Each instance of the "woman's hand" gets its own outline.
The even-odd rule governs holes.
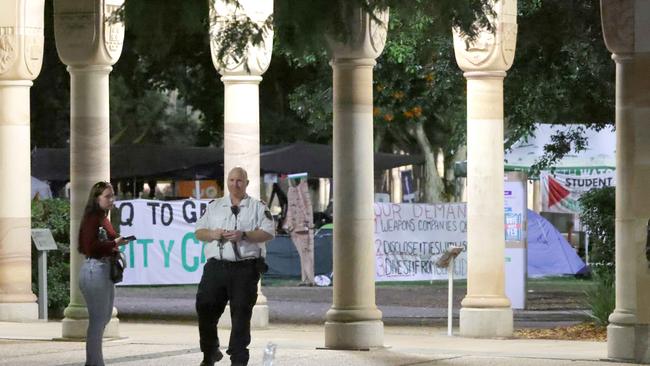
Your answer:
[[[119,246],[124,245],[129,243],[129,240],[125,239],[125,238],[120,236],[114,240],[115,244]]]

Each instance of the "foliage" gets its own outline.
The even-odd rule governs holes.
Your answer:
[[[407,2],[399,0],[275,0],[273,22],[275,35],[273,57],[260,87],[260,113],[261,143],[268,144],[305,140],[327,143],[331,137],[331,70],[327,64],[327,36],[345,40],[350,33],[345,18],[357,7],[379,10],[390,7],[388,42],[376,68],[376,100],[379,110],[375,119],[378,149],[419,152],[414,139],[408,132],[408,126],[422,122],[433,151],[442,147],[448,166],[456,149],[464,143],[465,114],[464,80],[453,59],[450,28],[457,25],[471,36],[480,26],[488,26],[486,0],[411,0]],[[223,137],[223,86],[211,61],[208,0],[128,0],[122,9],[126,30],[123,51],[111,74],[111,102],[112,138],[119,143],[149,142],[175,144],[220,145]],[[507,145],[530,132],[534,122],[606,124],[613,119],[613,64],[602,40],[598,5],[590,0],[537,0],[519,3],[517,48],[515,61],[505,80],[505,107]],[[43,69],[33,88],[32,144],[41,147],[66,146],[69,134],[69,77],[57,57],[52,27],[52,0],[46,0],[45,49]],[[176,91],[181,102],[196,111],[199,123],[182,124],[184,113],[161,114],[164,96]],[[580,136],[568,135],[559,138],[552,160]],[[253,31],[229,42],[240,45],[261,38]],[[247,28],[243,22],[235,27]],[[397,117],[388,122],[383,118]]]
[[[615,274],[606,270],[597,269],[593,271],[593,275],[595,286],[585,291],[586,301],[591,310],[591,314],[590,315],[598,325],[604,326],[608,324],[608,317],[614,311],[615,307],[616,294],[615,293]]]
[[[143,90],[128,87],[124,77],[116,75],[112,79],[110,91],[111,102],[110,106],[111,116],[111,144],[140,144],[140,143],[195,146],[196,138],[199,127],[199,115],[189,107],[184,106],[183,101],[176,97],[178,93],[160,91],[155,89]]]
[[[599,129],[612,124],[614,116],[614,66],[603,40],[601,25],[599,3],[591,0],[538,0],[519,3],[517,46],[514,63],[504,82],[504,89],[506,124],[506,148],[522,137],[530,133],[535,123],[540,122],[558,124],[584,124],[592,128]],[[565,154],[569,145],[580,150],[584,136],[580,133],[556,136],[546,155],[540,159],[536,169],[543,169]]]
[[[593,189],[581,196],[579,200],[582,210],[581,220],[587,229],[591,246],[590,259],[593,276],[596,286],[585,291],[587,304],[591,307],[591,315],[598,324],[607,325],[608,317],[613,311],[615,307],[615,187],[605,187],[598,189]]]
[[[69,201],[62,199],[48,199],[32,201],[32,228],[49,228],[59,249],[55,251],[48,251],[47,255],[48,275],[47,279],[48,295],[48,310],[51,317],[61,317],[64,309],[69,303],[70,248],[69,243]],[[38,295],[38,270],[37,265],[38,251],[32,245],[32,286],[34,293]]]
[[[535,163],[530,167],[529,176],[538,176],[541,170],[554,170],[553,166],[567,154],[571,152],[578,153],[587,149],[589,142],[585,133],[590,129],[598,131],[604,128],[605,125],[590,124],[586,125],[577,125],[565,131],[559,131],[555,134],[550,136],[552,143],[544,146],[544,154],[536,159]]]
[[[588,231],[591,249],[590,254],[590,261],[596,267],[601,269],[606,272],[614,273],[615,254],[615,187],[605,187],[598,189],[593,189],[581,196],[579,202],[582,209],[581,219]]]
[[[44,35],[43,62],[40,74],[34,81],[30,94],[30,120],[31,144],[32,148],[36,146],[41,148],[54,147],[60,147],[66,145],[69,140],[70,130],[70,110],[69,75],[66,71],[66,67],[60,62],[56,48],[53,27],[53,0],[46,0],[44,14]]]

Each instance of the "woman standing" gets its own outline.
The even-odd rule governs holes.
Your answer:
[[[80,271],[79,280],[79,287],[86,301],[89,318],[86,340],[86,365],[103,366],[102,341],[104,330],[111,318],[113,306],[115,288],[110,276],[110,258],[114,252],[119,251],[118,246],[129,242],[118,236],[108,218],[108,214],[114,203],[114,191],[109,182],[97,182],[91,189],[80,227],[78,249],[80,253],[86,256]]]

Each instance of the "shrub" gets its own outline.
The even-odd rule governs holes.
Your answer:
[[[614,273],[615,255],[615,187],[606,187],[599,189],[593,189],[582,195],[579,200],[582,210],[581,219],[586,228],[589,235],[590,248],[590,262],[597,268]]]
[[[69,230],[69,201],[62,199],[49,199],[32,202],[32,228],[49,228],[59,249],[55,251],[49,251],[47,255],[48,275],[47,281],[48,293],[48,312],[51,317],[61,317],[64,309],[69,304],[69,265],[70,261]],[[34,293],[38,295],[38,270],[37,265],[38,251],[32,245],[32,286]]]
[[[608,325],[608,316],[614,311],[615,305],[615,187],[606,187],[599,189],[594,189],[582,195],[579,201],[582,208],[581,218],[587,229],[591,245],[590,258],[592,272],[595,283],[594,287],[585,291],[587,303],[591,309],[591,315],[599,325]]]
[[[614,283],[615,276],[611,271],[605,270],[595,270],[593,273],[593,277],[595,281],[595,285],[587,290],[585,291],[586,297],[586,301],[591,310],[591,314],[590,315],[598,325],[604,326],[608,324],[608,318],[615,308],[615,288]]]

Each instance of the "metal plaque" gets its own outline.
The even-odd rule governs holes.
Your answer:
[[[31,229],[31,233],[32,239],[36,247],[39,251],[56,250],[58,249],[50,230],[46,228],[42,228],[38,229]]]

